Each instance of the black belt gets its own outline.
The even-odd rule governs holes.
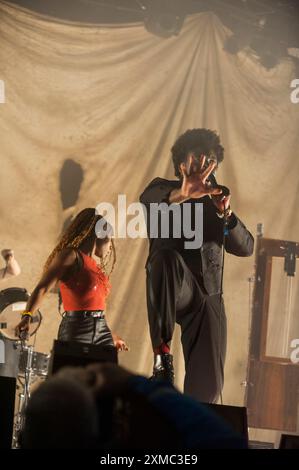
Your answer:
[[[86,310],[80,310],[76,311],[66,311],[63,313],[63,317],[68,317],[66,318],[72,317],[85,318],[89,317],[98,318],[105,318],[105,312],[102,310],[90,310],[92,311]]]

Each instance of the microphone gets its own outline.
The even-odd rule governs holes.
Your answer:
[[[207,179],[207,181],[209,181],[212,187],[216,189],[221,189],[222,191],[222,193],[218,196],[224,196],[226,197],[230,195],[230,192],[229,188],[223,185],[220,185],[218,184],[214,173],[212,172]]]
[[[218,196],[224,196],[226,197],[230,195],[230,191],[229,188],[223,185],[219,185],[217,182],[215,175],[215,168],[214,171],[210,173],[210,174],[207,179],[207,180],[211,185],[212,188],[217,189],[221,189],[222,191],[222,193]],[[216,162],[217,164],[217,158],[215,157],[206,157],[205,166],[204,164],[204,169],[209,168],[207,167],[211,164],[209,163]]]
[[[211,187],[217,189],[221,189],[222,193],[214,197],[219,197],[224,198],[222,197],[227,197],[230,195],[230,191],[228,187],[221,185],[218,184],[215,176],[215,172],[211,172],[207,179],[207,180],[211,185]],[[224,210],[223,214],[220,215],[217,213],[219,217],[223,218],[224,222],[224,236],[228,235],[228,231],[229,217],[231,212],[229,208],[225,210]],[[207,163],[206,161],[207,167],[211,162],[212,160],[216,161],[214,160],[216,159],[208,159]]]

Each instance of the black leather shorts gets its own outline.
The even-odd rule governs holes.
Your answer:
[[[103,311],[69,311],[64,313],[63,318],[60,324],[58,332],[58,340],[65,341],[73,341],[104,346],[114,346],[114,344],[111,331],[106,323],[105,314]]]

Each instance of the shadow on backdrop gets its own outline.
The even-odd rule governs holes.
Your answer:
[[[72,159],[68,159],[64,161],[64,162],[60,171],[59,183],[59,187],[60,193],[63,212],[63,221],[62,234],[69,225],[73,217],[75,210],[76,203],[77,203],[81,187],[84,177],[84,173],[80,164],[76,162]]]

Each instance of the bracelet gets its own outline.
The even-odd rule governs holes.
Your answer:
[[[28,311],[25,311],[21,314],[22,318],[26,316],[29,316],[31,319],[33,315],[32,312]]]

